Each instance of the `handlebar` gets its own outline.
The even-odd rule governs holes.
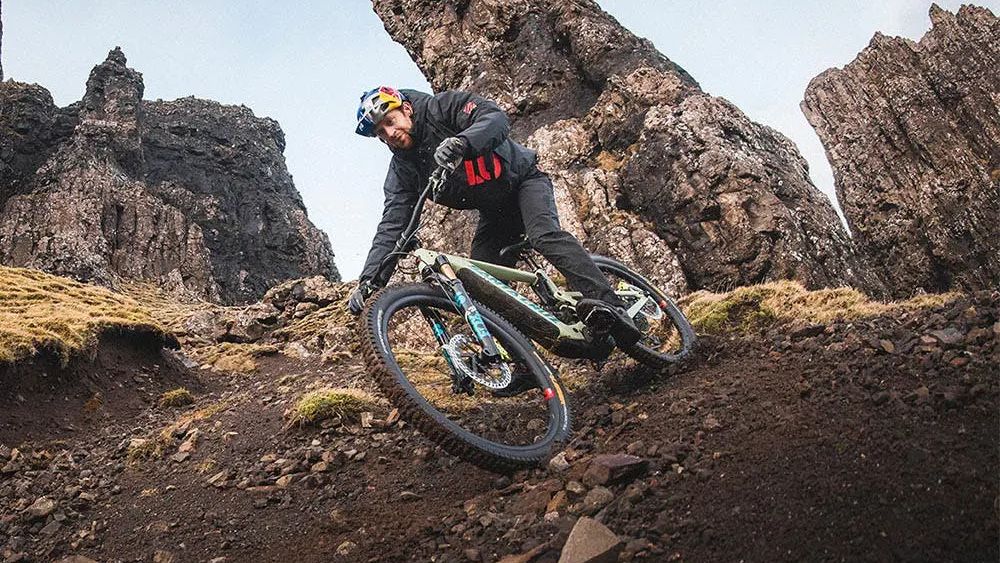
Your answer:
[[[408,224],[401,234],[392,252],[386,255],[381,262],[372,279],[379,280],[383,272],[390,264],[394,264],[394,258],[406,252],[408,246],[420,227],[420,220],[424,205],[429,195],[434,199],[455,167],[438,166],[429,177],[427,185],[419,196],[415,205]]]

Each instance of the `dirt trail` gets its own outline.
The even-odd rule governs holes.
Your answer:
[[[579,431],[564,464],[503,477],[489,473],[442,453],[403,423],[385,423],[390,407],[375,408],[373,424],[286,429],[284,412],[306,389],[365,381],[364,366],[350,358],[333,365],[276,355],[262,359],[258,372],[244,376],[196,370],[195,404],[184,408],[117,409],[133,399],[102,403],[91,413],[100,423],[47,426],[28,432],[29,423],[87,400],[78,391],[40,407],[38,417],[19,411],[17,429],[11,432],[10,397],[0,398],[5,437],[0,442],[0,561],[52,561],[73,553],[101,561],[490,561],[530,551],[533,561],[555,561],[578,516],[591,514],[620,536],[622,560],[998,560],[998,436],[997,315],[993,300],[979,300],[917,317],[815,327],[793,333],[776,330],[746,339],[706,338],[698,362],[685,372],[655,375],[620,362],[597,374],[579,365],[591,383],[574,393]],[[114,380],[123,383],[118,392],[152,403],[157,393],[182,381],[158,354],[118,343]],[[584,476],[595,455],[624,451],[647,461],[647,471],[621,483],[596,484]],[[150,440],[162,450],[145,458],[128,454],[135,438]],[[964,338],[927,336],[945,325],[958,327]],[[138,385],[124,373],[148,373],[154,383]]]

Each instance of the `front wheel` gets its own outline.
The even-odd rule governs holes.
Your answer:
[[[625,353],[642,363],[657,368],[665,367],[679,362],[690,355],[696,343],[696,336],[691,324],[674,302],[662,291],[645,278],[618,261],[599,255],[591,255],[596,265],[608,278],[612,286],[623,298],[630,307],[642,299],[646,303],[632,319],[645,335],[636,345],[621,348]]]
[[[486,469],[504,472],[539,464],[549,458],[570,433],[570,414],[566,396],[558,379],[538,355],[530,341],[499,315],[480,304],[475,305],[501,353],[500,360],[484,361],[483,349],[467,321],[441,289],[426,283],[410,283],[385,288],[370,299],[362,316],[365,330],[362,340],[362,352],[381,389],[406,420],[449,452]],[[530,377],[539,387],[512,397],[502,397],[493,393],[509,383],[512,377]]]

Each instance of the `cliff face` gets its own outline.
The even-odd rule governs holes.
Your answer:
[[[590,0],[500,2],[496,0],[431,3],[414,0],[374,0],[374,7],[391,36],[405,47],[437,91],[447,89],[473,90],[497,101],[512,117],[514,137],[539,151],[541,167],[553,177],[562,222],[593,251],[615,255],[675,290],[721,288],[790,277],[813,287],[848,284],[879,294],[881,285],[858,267],[851,243],[829,203],[808,179],[806,164],[790,141],[772,129],[754,123],[727,101],[704,94],[691,76],[643,40],[631,34]],[[437,229],[427,231],[425,241],[439,247],[466,250],[476,215],[435,208]]]
[[[31,267],[110,285],[119,279],[150,280],[173,289],[231,303],[257,299],[271,286],[285,279],[317,274],[339,280],[327,236],[312,225],[283,162],[284,136],[275,120],[255,117],[249,109],[189,98],[168,102],[142,101],[142,75],[126,66],[125,56],[117,48],[90,75],[83,100],[66,108],[56,108],[44,88],[8,81],[0,86],[0,132],[4,139],[0,160],[0,263]]]
[[[0,55],[2,55],[2,17],[0,17]],[[4,78],[3,75],[2,61],[2,57],[0,57],[0,82],[2,82]],[[0,16],[2,16],[2,2],[0,2]]]
[[[1000,276],[1000,71],[1000,21],[987,9],[964,5],[955,15],[933,5],[929,13],[934,27],[918,42],[876,34],[869,46],[844,68],[828,70],[811,81],[801,107],[823,142],[835,174],[837,194],[860,249],[897,295],[908,295],[918,288],[933,291],[961,288],[972,290],[997,287]]]

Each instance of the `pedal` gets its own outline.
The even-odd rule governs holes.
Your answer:
[[[596,339],[610,334],[614,338],[617,345],[623,347],[632,346],[642,338],[642,333],[625,313],[610,309],[606,304],[600,301],[591,299],[581,299],[577,306],[591,335]]]
[[[583,320],[586,326],[595,338],[602,337],[609,334],[617,321],[617,319],[614,313],[602,307],[594,307]]]

